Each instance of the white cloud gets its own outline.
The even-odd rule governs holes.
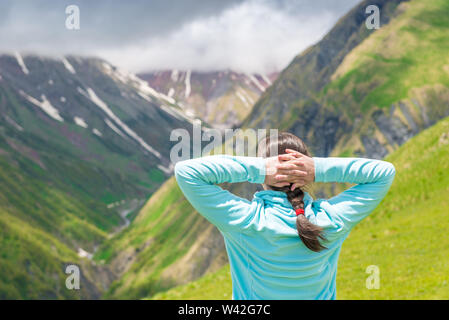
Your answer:
[[[128,2],[117,0],[76,0],[80,8],[81,30],[72,31],[65,29],[65,2],[49,0],[0,0],[0,52],[16,51],[54,56],[69,54],[90,56],[96,55],[111,61],[116,65],[134,72],[159,69],[204,70],[231,69],[249,73],[279,70],[286,66],[296,54],[317,41],[329,30],[338,19],[360,0],[202,0],[139,0]]]
[[[312,15],[299,13],[291,14],[286,10],[276,9],[267,2],[252,0],[223,11],[220,15],[195,20],[190,22],[165,37],[154,37],[141,41],[139,45],[133,45],[122,48],[98,50],[97,54],[127,69],[134,71],[166,69],[175,69],[214,70],[227,68],[245,72],[267,72],[284,68],[294,56],[310,45],[318,41],[332,26],[339,17],[332,11],[322,10]]]

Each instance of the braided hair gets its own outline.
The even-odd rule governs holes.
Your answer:
[[[264,157],[270,157],[271,152],[272,150],[277,151],[277,154],[285,154],[287,149],[292,149],[310,157],[310,154],[306,146],[302,140],[294,135],[286,132],[281,132],[276,139],[270,140],[269,136],[259,142],[258,149],[258,155]],[[323,234],[323,229],[309,221],[304,214],[297,214],[296,225],[299,237],[307,248],[313,251],[318,252],[326,248],[321,244],[320,240],[325,241],[326,239]],[[301,188],[297,188],[293,191],[291,191],[291,185],[283,187],[267,186],[272,190],[284,192],[287,194],[287,198],[295,211],[299,209],[304,209],[304,192]],[[277,144],[277,147],[273,144]]]

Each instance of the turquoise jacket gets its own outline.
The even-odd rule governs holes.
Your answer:
[[[297,234],[295,213],[284,192],[268,190],[255,193],[252,201],[241,198],[215,184],[226,183],[247,182],[263,184],[265,177],[265,159],[253,157],[237,157],[221,155],[194,159],[178,162],[175,167],[175,175],[178,183],[185,196],[196,210],[219,229],[224,238],[230,264],[234,299],[336,299],[336,278],[338,258],[342,244],[353,227],[370,213],[383,199],[394,179],[395,169],[391,163],[378,160],[359,158],[324,158],[314,157],[316,182],[348,182],[356,185],[329,199],[314,199],[306,192],[304,198],[306,219],[323,228],[328,241],[324,245],[328,248],[318,253],[307,249]]]

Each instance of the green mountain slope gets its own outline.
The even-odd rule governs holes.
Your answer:
[[[343,134],[333,153],[350,152],[357,154],[363,154],[375,144],[380,154],[385,154],[403,143],[411,136],[449,114],[449,61],[447,55],[449,49],[449,5],[447,1],[436,0],[428,2],[414,1],[403,4],[403,12],[382,30],[374,34],[349,54],[333,75],[332,80],[321,93],[321,101],[326,107],[338,112],[345,112],[348,124],[360,116],[361,122],[352,126],[352,132]],[[366,114],[364,119],[360,114]]]
[[[108,298],[140,298],[197,278],[207,271],[214,271],[225,262],[224,245],[216,229],[194,210],[182,194],[174,178],[171,178],[153,195],[128,228],[101,247],[94,258],[97,262],[109,264],[115,272],[121,275],[119,280],[114,282],[104,297]]]
[[[128,222],[126,216],[136,210],[152,192],[158,188],[170,173],[169,151],[172,144],[168,139],[173,128],[191,128],[190,119],[184,116],[174,101],[157,93],[134,75],[122,72],[101,59],[72,57],[59,59],[30,55],[25,56],[0,54],[0,244],[2,248],[0,256],[0,298],[98,298],[114,277],[107,266],[96,266],[89,258],[92,252]],[[79,265],[82,273],[81,290],[73,291],[65,289],[65,265],[73,263]]]
[[[304,138],[316,155],[362,155],[378,158],[382,158],[424,128],[428,127],[449,114],[449,79],[447,54],[449,42],[448,1],[440,0],[423,2],[413,0],[409,2],[387,1],[378,1],[382,16],[390,17],[388,24],[383,22],[380,29],[373,32],[366,29],[364,22],[366,5],[374,3],[364,1],[338,22],[323,40],[294,59],[259,101],[245,123],[245,127],[273,127],[290,131]]]
[[[0,295],[1,299],[96,298],[100,297],[101,283],[99,273],[107,272],[94,266],[86,259],[80,258],[77,254],[77,248],[86,248],[90,250],[92,244],[104,241],[107,237],[106,231],[115,220],[98,214],[95,206],[90,206],[88,201],[84,202],[36,178],[41,174],[40,168],[31,166],[28,159],[17,157],[12,165],[0,157],[0,185],[2,191],[0,195],[0,245],[1,249],[0,260]],[[75,264],[80,266],[82,275],[81,290],[70,291],[65,288],[65,280],[67,276],[64,271],[67,264]],[[94,272],[98,277],[94,282]]]
[[[337,281],[337,299],[446,299],[449,294],[449,282],[447,278],[449,267],[447,260],[449,253],[449,239],[447,235],[449,228],[449,160],[449,117],[414,137],[385,159],[395,165],[397,173],[393,184],[387,196],[371,215],[354,228],[343,246],[339,262]],[[231,298],[231,284],[229,267],[225,266],[217,272],[206,276],[196,281],[156,295],[153,299],[222,299]],[[369,275],[365,269],[372,265],[378,266],[380,273],[380,289],[366,289],[366,281]]]
[[[105,61],[97,58],[68,57],[62,60],[30,55],[20,58],[30,71],[26,74],[21,70],[16,57],[9,55],[0,55],[0,125],[5,142],[3,149],[11,155],[10,160],[20,155],[28,158],[42,169],[42,175],[63,190],[95,198],[108,205],[119,200],[145,199],[156,190],[170,173],[169,149],[173,144],[168,138],[172,129],[192,127],[190,121],[180,113],[174,100],[161,95],[135,76],[119,70]]]
[[[249,128],[279,128],[292,131],[305,139],[315,154],[322,155],[328,155],[332,150],[338,138],[346,129],[347,124],[342,122],[337,114],[324,111],[317,96],[330,81],[335,71],[350,52],[367,38],[380,31],[377,30],[368,30],[365,25],[366,14],[365,10],[368,5],[375,5],[380,9],[381,27],[385,26],[398,15],[397,7],[403,0],[381,0],[371,1],[365,0],[356,6],[336,23],[336,24],[323,39],[298,55],[280,75],[273,84],[258,101],[242,126]]]

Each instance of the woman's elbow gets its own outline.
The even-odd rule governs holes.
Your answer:
[[[384,161],[382,161],[384,165],[383,175],[389,180],[392,182],[394,179],[396,173],[396,169],[394,165],[390,162]]]
[[[186,160],[180,161],[175,164],[174,170],[174,174],[177,181],[184,180],[188,179],[193,174],[192,169],[193,166],[191,162],[193,160],[190,159]]]
[[[386,162],[388,163],[387,170],[389,175],[393,177],[395,176],[396,172],[395,166],[390,162]]]

